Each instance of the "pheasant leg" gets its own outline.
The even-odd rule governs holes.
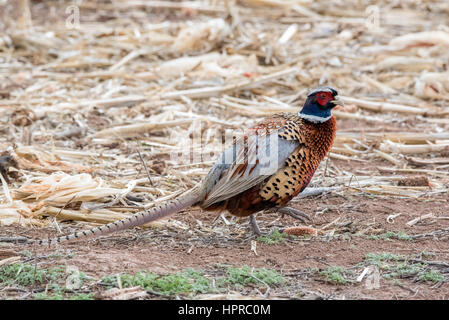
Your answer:
[[[250,217],[250,223],[253,233],[257,236],[262,236],[263,234],[260,229],[257,222],[255,214],[251,214]]]

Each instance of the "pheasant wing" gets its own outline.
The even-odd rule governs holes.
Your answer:
[[[279,129],[267,131],[263,130],[256,130],[255,134],[246,135],[239,139],[230,147],[225,151],[209,173],[205,180],[204,200],[202,207],[207,207],[213,204],[230,198],[245,191],[262,182],[277,172],[281,168],[285,166],[285,161],[289,156],[299,145],[299,141],[290,141],[279,137]]]

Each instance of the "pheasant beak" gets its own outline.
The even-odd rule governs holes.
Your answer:
[[[335,95],[334,100],[331,101],[333,104],[338,105],[342,107],[344,107],[344,103],[341,99],[340,97],[336,96]]]

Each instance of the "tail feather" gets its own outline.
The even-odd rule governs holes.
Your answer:
[[[30,241],[29,243],[40,245],[50,245],[74,240],[85,239],[104,235],[138,226],[161,219],[193,205],[198,202],[199,195],[195,192],[190,192],[190,193],[168,202],[150,209],[133,215],[133,216],[98,227],[93,228],[89,230],[77,232],[66,236],[57,237],[52,239],[34,240]]]

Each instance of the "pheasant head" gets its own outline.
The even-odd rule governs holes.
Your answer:
[[[327,86],[322,86],[324,87],[319,87],[313,90],[309,93],[302,109],[298,115],[302,118],[309,121],[317,123],[325,122],[331,118],[331,110],[338,105],[344,106],[343,102],[338,96],[338,92],[334,89]]]

